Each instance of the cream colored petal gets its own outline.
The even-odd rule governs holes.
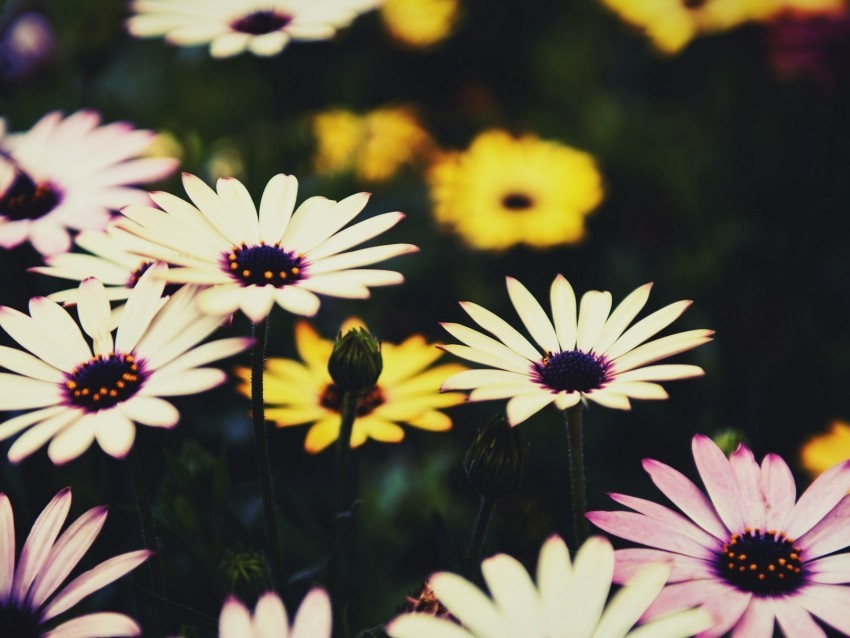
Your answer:
[[[501,370],[497,370],[476,369],[474,370],[467,370],[454,375],[445,380],[440,388],[442,391],[451,390],[466,390],[491,385],[523,383],[528,381],[528,375]]]
[[[648,299],[652,285],[651,282],[638,288],[631,293],[617,306],[608,319],[601,334],[594,345],[593,350],[598,353],[603,353],[614,344],[645,305]]]
[[[517,361],[503,359],[488,351],[484,351],[460,345],[450,344],[440,346],[444,350],[461,358],[492,367],[522,374],[528,376],[531,372],[531,364],[527,362],[520,366]]]
[[[614,361],[613,371],[617,374],[628,371],[653,362],[697,347],[712,340],[713,330],[693,330],[664,337],[642,345],[620,357]]]
[[[555,400],[555,395],[551,393],[543,391],[537,391],[532,393],[524,394],[516,396],[509,400],[506,409],[508,419],[511,425],[514,426],[524,421],[534,414],[541,410]]]
[[[513,362],[515,367],[528,369],[530,365],[529,360],[517,353],[500,342],[477,331],[460,324],[448,323],[442,323],[442,327],[453,336],[466,345],[477,350],[488,352],[500,359]],[[538,355],[531,363],[538,363],[542,358]]]
[[[664,364],[655,366],[642,367],[625,372],[616,374],[616,379],[623,382],[642,381],[663,381],[690,378],[705,375],[704,370],[698,366],[681,364]]]
[[[554,325],[562,351],[575,350],[577,333],[576,299],[574,291],[569,283],[560,273],[553,282],[550,293],[550,299]]]
[[[544,543],[540,553],[537,570],[537,583],[543,609],[544,620],[547,631],[545,635],[549,638],[568,638],[572,619],[567,616],[566,600],[571,593],[572,567],[569,552],[565,543],[559,536],[552,536]]]
[[[626,395],[604,389],[594,391],[585,395],[589,399],[605,407],[616,409],[629,410],[631,407],[628,397]]]
[[[639,570],[613,598],[607,607],[594,633],[592,638],[622,638],[637,622],[664,587],[673,568],[673,562],[668,563],[648,564]]]
[[[129,452],[132,447],[135,437],[135,428],[132,422],[118,410],[103,410],[93,415],[95,436],[99,445],[107,454],[116,458],[124,458]]]
[[[252,198],[245,187],[239,180],[229,177],[220,177],[217,182],[216,189],[221,201],[238,224],[244,241],[250,244],[258,244],[260,240],[258,214]]]
[[[437,598],[460,622],[477,636],[500,637],[511,638],[511,634],[499,609],[491,600],[474,585],[460,576],[446,572],[435,574],[428,580],[428,584],[435,594]]]
[[[605,391],[622,394],[630,398],[649,400],[663,400],[670,397],[663,387],[655,383],[643,382],[622,382],[616,379],[605,387]]]
[[[481,568],[484,578],[496,604],[500,610],[507,626],[510,630],[509,636],[544,636],[544,624],[541,601],[537,591],[527,571],[517,560],[504,554],[500,554],[484,561]]]
[[[612,305],[612,300],[610,292],[588,291],[581,299],[578,318],[577,337],[577,349],[586,352],[591,351],[602,333]]]
[[[460,302],[461,307],[477,324],[495,336],[510,349],[530,360],[539,360],[543,354],[529,341],[524,336],[502,319],[490,311],[476,304],[469,302]]]
[[[515,308],[521,320],[535,341],[542,347],[545,352],[559,352],[560,344],[553,325],[540,304],[528,290],[516,279],[508,277],[507,282],[508,293]]]
[[[627,353],[651,337],[665,328],[678,318],[693,302],[686,300],[673,303],[649,315],[637,323],[624,333],[607,351],[599,350],[599,354],[604,354],[610,359],[615,359]]]
[[[398,616],[386,626],[387,634],[392,638],[491,638],[484,636],[475,636],[450,620],[442,619],[430,614],[415,614],[411,613]]]
[[[614,551],[609,541],[601,536],[594,536],[587,540],[578,551],[573,567],[570,591],[564,602],[564,617],[571,619],[569,638],[590,638],[598,623],[608,597],[614,572]]]
[[[259,218],[259,226],[260,238],[268,244],[274,244],[280,241],[285,231],[293,212],[297,194],[298,184],[296,177],[291,175],[276,174],[268,183],[263,193],[260,205]]]

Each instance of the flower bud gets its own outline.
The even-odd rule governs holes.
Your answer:
[[[262,554],[254,551],[238,549],[226,551],[219,566],[218,573],[218,582],[220,591],[224,595],[233,595],[242,600],[254,601],[264,592],[268,590],[271,586],[266,560]]]
[[[340,332],[334,344],[328,365],[328,370],[335,384],[347,392],[361,392],[375,386],[382,370],[383,364],[380,343],[366,328],[352,328],[344,334]]]
[[[741,431],[734,428],[730,428],[716,432],[713,436],[712,439],[724,453],[728,456],[732,454],[737,449],[740,444],[745,443],[745,436]]]
[[[473,487],[484,497],[495,498],[502,498],[516,491],[522,483],[527,463],[528,451],[518,428],[512,428],[501,415],[497,415],[479,431],[466,453],[464,461],[464,467],[468,478]]]

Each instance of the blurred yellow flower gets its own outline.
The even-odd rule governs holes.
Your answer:
[[[602,0],[605,5],[618,14],[620,18],[644,31],[658,49],[667,54],[674,54],[678,52],[697,36],[729,29],[755,17],[763,16],[777,8],[777,0]]]
[[[386,0],[380,10],[381,17],[387,30],[396,41],[411,47],[419,48],[429,47],[445,39],[451,35],[460,18],[460,0]]]
[[[352,447],[358,447],[370,438],[381,442],[396,443],[403,440],[405,433],[398,423],[432,431],[445,431],[452,427],[451,418],[438,410],[465,402],[465,394],[456,392],[440,393],[439,388],[446,378],[467,368],[458,364],[444,364],[429,368],[443,353],[418,334],[397,345],[382,342],[383,369],[378,384],[361,398],[351,440]],[[305,441],[305,450],[317,454],[335,441],[339,435],[342,394],[332,381],[327,368],[334,341],[322,339],[307,321],[296,323],[295,338],[296,347],[303,362],[279,358],[269,358],[266,362],[265,386],[266,418],[283,427],[312,423]],[[240,367],[236,372],[243,381],[238,390],[250,397],[250,369]],[[350,319],[343,325],[342,331],[364,325],[356,319]]]
[[[837,464],[846,460],[850,459],[850,425],[837,420],[832,422],[829,432],[824,434],[814,436],[807,441],[801,449],[801,457],[802,465],[811,476],[815,477]]]
[[[340,109],[327,110],[312,117],[312,129],[317,142],[317,152],[313,162],[318,173],[327,174],[352,170],[362,180],[370,182],[384,181],[392,177],[403,165],[413,163],[428,153],[432,146],[430,138],[411,109],[406,107],[389,107],[374,110],[363,115]]]
[[[540,248],[579,242],[585,235],[584,219],[603,199],[602,179],[592,155],[556,142],[542,140],[530,134],[517,138],[503,131],[491,130],[478,135],[466,152],[446,154],[430,168],[429,179],[435,216],[438,222],[450,227],[472,246],[480,249],[503,250],[520,243]]]

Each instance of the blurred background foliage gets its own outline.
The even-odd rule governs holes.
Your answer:
[[[679,56],[665,57],[599,3],[556,0],[465,0],[452,35],[425,48],[398,43],[373,11],[327,42],[291,44],[279,57],[214,60],[204,48],[185,49],[129,37],[123,27],[128,5],[118,0],[9,0],[0,18],[5,33],[25,10],[43,13],[53,33],[54,52],[36,71],[3,80],[0,109],[11,131],[25,130],[49,110],[98,109],[106,121],[125,120],[160,132],[159,152],[180,154],[183,169],[211,180],[225,173],[242,179],[257,199],[273,173],[295,173],[301,184],[299,201],[314,193],[339,198],[363,189],[373,193],[366,215],[400,209],[408,215],[388,240],[418,243],[421,253],[392,262],[408,279],[403,286],[376,289],[367,303],[325,298],[313,325],[329,339],[349,315],[360,316],[381,337],[396,344],[416,332],[435,342],[446,338],[437,322],[464,320],[457,300],[472,300],[513,321],[503,276],[513,275],[544,299],[554,274],[563,273],[579,291],[609,289],[617,300],[647,280],[655,282],[649,310],[683,298],[696,301],[675,329],[714,328],[716,341],[676,359],[704,366],[705,378],[669,384],[668,402],[635,402],[631,413],[590,408],[586,436],[590,509],[608,507],[607,491],[654,492],[639,463],[649,455],[695,475],[688,446],[692,434],[738,430],[758,455],[777,451],[799,468],[799,446],[835,418],[850,418],[850,102],[848,40],[835,37],[823,51],[821,73],[776,74],[774,24],[753,24],[692,42]],[[206,635],[232,582],[220,567],[262,547],[262,530],[247,405],[232,383],[216,392],[175,400],[183,419],[174,432],[140,428],[138,440],[156,510],[170,598],[205,615],[171,607],[172,632],[183,622],[187,635]],[[465,481],[461,460],[471,438],[503,405],[502,401],[449,409],[456,426],[449,434],[411,430],[398,446],[369,442],[353,454],[361,501],[353,515],[357,551],[345,553],[347,613],[354,632],[386,621],[431,571],[457,568],[477,508],[477,496]],[[465,149],[476,134],[492,126],[570,145],[594,155],[604,178],[606,199],[587,221],[587,235],[580,244],[541,251],[519,246],[503,252],[476,252],[433,221],[423,167],[436,149]],[[332,535],[329,519],[331,452],[312,456],[303,451],[304,427],[271,432],[288,583],[284,596],[292,609],[312,582],[322,583]],[[90,560],[140,545],[120,463],[93,449],[65,467],[53,467],[42,452],[16,466],[0,462],[0,488],[13,498],[20,539],[44,504],[62,486],[73,485],[76,513],[94,504],[111,503],[113,512]],[[527,481],[497,510],[484,553],[508,552],[531,564],[543,539],[553,531],[569,535],[566,446],[560,415],[550,408],[520,426],[531,448]],[[357,115],[397,106],[415,113],[429,141],[389,179],[377,180],[354,169],[317,173],[315,116],[332,108]],[[0,254],[0,303],[23,310],[28,297],[61,289],[62,283],[25,272],[41,258],[27,245]],[[277,310],[272,319],[270,355],[293,357],[293,319]],[[102,593],[116,611],[133,609],[132,583]],[[241,315],[221,332],[247,334],[250,326]],[[183,195],[176,177],[159,188]]]

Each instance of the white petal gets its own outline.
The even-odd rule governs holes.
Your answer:
[[[65,376],[61,371],[37,358],[23,351],[4,346],[0,346],[0,367],[34,379],[40,380],[52,383],[61,383],[65,380]]]
[[[65,488],[56,494],[41,513],[33,525],[21,552],[12,590],[12,600],[20,604],[25,601],[28,592],[36,576],[43,566],[65,521],[71,505],[71,488]]]
[[[156,397],[136,396],[129,400],[116,406],[117,410],[133,421],[148,426],[169,428],[173,427],[178,423],[180,415],[176,408],[168,402]]]
[[[331,638],[331,631],[332,617],[330,600],[324,589],[315,588],[310,591],[302,602],[295,616],[289,638]]]
[[[159,374],[170,374],[175,372],[201,366],[214,361],[230,357],[247,349],[253,344],[253,339],[245,337],[234,337],[205,343],[178,357],[166,365],[158,368]]]
[[[552,309],[553,322],[562,351],[575,350],[577,333],[576,304],[576,297],[570,284],[560,273],[553,282],[550,293],[550,301]]]
[[[288,618],[284,605],[276,594],[270,592],[263,595],[257,603],[254,614],[253,623],[253,638],[280,638],[286,636],[288,632]]]
[[[552,638],[565,638],[573,619],[568,617],[566,603],[571,590],[572,568],[568,549],[563,540],[557,536],[552,536],[544,544],[540,552],[537,571],[537,581],[540,594],[547,631],[546,635]]]
[[[183,173],[183,184],[186,191],[192,201],[218,231],[233,245],[238,245],[245,239],[241,232],[240,226],[237,218],[230,213],[217,194],[199,178],[188,173]]]
[[[108,454],[116,458],[124,458],[129,452],[132,447],[135,437],[135,428],[132,422],[117,409],[102,410],[94,415],[94,420],[93,424],[97,441],[101,448]]]
[[[570,593],[564,602],[565,610],[563,615],[570,619],[570,638],[590,638],[599,621],[609,593],[614,571],[614,552],[609,541],[598,535],[587,540],[578,551],[574,562]]]
[[[535,341],[542,347],[545,352],[558,352],[560,348],[560,343],[551,322],[540,304],[528,290],[518,280],[508,276],[507,281],[508,292],[515,309],[523,323]]]
[[[66,622],[45,634],[43,638],[99,638],[103,636],[108,636],[117,638],[141,636],[141,629],[135,621],[126,615],[110,612],[100,612],[82,616]]]
[[[277,31],[251,38],[248,44],[249,50],[256,55],[264,57],[275,55],[283,49],[289,41],[289,36],[285,33],[281,31]]]
[[[478,638],[450,620],[442,619],[430,614],[417,613],[399,615],[386,626],[386,632],[392,638]]]
[[[80,285],[77,310],[80,322],[84,330],[93,340],[95,355],[107,355],[113,352],[113,342],[110,330],[111,306],[105,294],[103,285],[98,279],[88,278]]]
[[[211,368],[197,368],[189,370],[179,371],[172,375],[154,374],[148,379],[139,391],[139,396],[177,396],[194,394],[204,391],[221,384],[226,380],[227,376],[223,371]]]
[[[13,339],[27,350],[50,365],[66,372],[70,372],[79,364],[89,359],[90,355],[80,359],[61,344],[57,345],[46,335],[41,325],[23,313],[8,307],[0,307],[0,325]]]
[[[616,409],[629,410],[631,407],[628,397],[624,394],[619,393],[605,389],[594,391],[585,395],[589,399],[605,407]]]
[[[269,181],[265,189],[260,203],[259,220],[259,227],[260,239],[269,244],[274,244],[280,241],[292,215],[297,194],[298,184],[297,180],[293,175],[277,174]]]
[[[243,289],[241,285],[237,284],[225,284],[213,286],[200,292],[197,297],[197,302],[199,310],[205,314],[223,316],[231,314],[239,308]]]
[[[258,244],[260,240],[258,216],[257,210],[249,193],[245,187],[239,180],[228,177],[221,177],[217,183],[217,191],[222,202],[239,225],[243,240],[250,244]]]
[[[451,343],[439,347],[447,352],[451,353],[457,357],[495,368],[499,368],[527,376],[531,375],[531,365],[527,361],[524,365],[519,365],[512,359],[503,359],[488,351],[480,350],[466,346],[461,346]]]
[[[80,456],[90,447],[94,440],[94,429],[92,419],[86,418],[81,418],[54,437],[48,447],[48,456],[55,465],[62,465]]]
[[[239,601],[232,596],[227,599],[222,609],[219,620],[219,638],[251,638],[253,633],[251,625],[251,617],[247,608]],[[281,635],[286,638],[286,632]]]
[[[501,611],[507,624],[512,630],[512,635],[542,636],[544,631],[542,605],[535,586],[525,568],[515,558],[503,554],[484,560],[481,568],[484,578],[496,604]]]
[[[107,560],[77,577],[62,590],[47,606],[41,614],[41,621],[46,622],[71,608],[90,594],[113,582],[134,569],[148,558],[152,552],[144,549],[120,555]]]
[[[579,310],[577,332],[577,349],[586,352],[591,351],[602,333],[612,305],[612,298],[609,292],[589,291],[582,296]]]
[[[78,325],[64,308],[55,302],[43,297],[35,297],[30,300],[29,307],[32,318],[39,326],[42,331],[42,337],[65,351],[78,362],[87,361],[93,355]]]
[[[644,365],[697,347],[712,340],[713,330],[694,330],[665,337],[644,344],[627,353],[614,361],[614,371],[618,374]]]
[[[160,300],[166,283],[161,278],[167,271],[167,266],[161,263],[157,263],[150,267],[140,278],[129,297],[123,313],[121,323],[118,328],[115,346],[117,352],[131,353],[147,329],[160,307]]]
[[[8,373],[0,373],[0,410],[10,411],[24,409],[40,408],[57,404],[64,399],[61,387],[57,384]]]
[[[336,203],[331,207],[321,209],[321,213],[314,213],[313,223],[300,226],[300,233],[291,233],[288,228],[282,243],[297,249],[300,253],[306,253],[318,246],[348,223],[362,211],[370,197],[369,193],[356,193]],[[293,225],[297,220],[293,216]]]
[[[309,260],[314,261],[337,254],[372,238],[394,226],[406,216],[398,211],[375,216],[340,231],[314,247],[305,254]]]
[[[487,309],[470,302],[460,302],[461,308],[480,326],[498,338],[509,348],[531,361],[539,361],[543,354],[519,332],[502,319]]]
[[[617,306],[608,319],[601,334],[594,345],[594,352],[603,353],[616,342],[626,328],[637,315],[647,302],[652,284],[648,283],[638,288],[631,293]]]
[[[25,429],[48,418],[67,410],[67,406],[58,405],[22,414],[6,421],[0,424],[0,441],[7,439]]]
[[[419,247],[409,244],[391,244],[372,247],[349,252],[338,254],[310,263],[309,268],[309,274],[311,275],[355,268],[372,264],[401,255],[418,252]]]
[[[23,433],[13,444],[9,450],[8,455],[9,460],[14,463],[19,462],[41,447],[54,436],[73,423],[83,415],[81,410],[65,407],[62,411],[44,420]]]
[[[444,381],[441,387],[441,391],[474,389],[480,387],[490,385],[518,383],[526,382],[528,378],[526,375],[500,370],[478,370],[468,370],[455,374]]]
[[[698,366],[681,364],[663,364],[661,365],[651,366],[634,369],[626,372],[616,374],[617,381],[663,381],[690,378],[704,375],[704,370]]]
[[[650,564],[642,568],[614,597],[608,605],[592,638],[622,638],[632,628],[658,595],[666,583],[672,570],[673,562],[668,563]]]
[[[524,421],[554,401],[556,395],[545,391],[538,391],[532,393],[516,396],[508,402],[506,410],[508,419],[511,425],[514,426]]]
[[[320,306],[320,300],[316,295],[308,291],[295,286],[287,286],[282,289],[275,290],[274,296],[277,303],[283,308],[289,312],[304,316],[313,316],[317,313]]]
[[[532,393],[539,393],[540,389],[529,382],[519,383],[504,383],[482,386],[471,391],[468,397],[469,402],[485,401],[511,398]]]
[[[506,361],[511,361],[516,367],[530,369],[529,360],[496,340],[477,331],[460,324],[448,323],[442,323],[441,326],[448,332],[466,345],[474,349],[490,353],[495,356]],[[530,360],[534,363],[538,363],[542,360],[539,354],[535,359]]]
[[[615,378],[614,382],[606,385],[605,390],[615,393],[622,394],[630,398],[649,400],[663,400],[669,398],[669,396],[662,386],[654,383],[644,382],[622,382]]]
[[[438,599],[460,622],[477,636],[503,636],[510,638],[509,631],[499,610],[489,598],[470,582],[459,576],[446,572],[433,575],[427,582]]]
[[[240,300],[240,308],[252,322],[257,323],[265,319],[271,310],[275,300],[274,294],[275,288],[270,285],[258,286],[260,285],[252,285],[244,288]]]
[[[316,196],[305,199],[290,218],[280,242],[288,250],[295,250],[303,253],[299,242],[304,237],[309,238],[313,233],[313,227],[322,224],[324,219],[336,202],[321,196]]]
[[[606,354],[610,359],[614,359],[627,353],[651,337],[665,328],[678,318],[693,302],[686,300],[673,303],[655,312],[641,320],[628,330],[609,348],[607,352],[600,350],[599,354]]]
[[[210,52],[213,57],[220,58],[230,57],[243,52],[247,47],[251,37],[249,34],[231,32],[220,35],[213,39],[210,45]]]

